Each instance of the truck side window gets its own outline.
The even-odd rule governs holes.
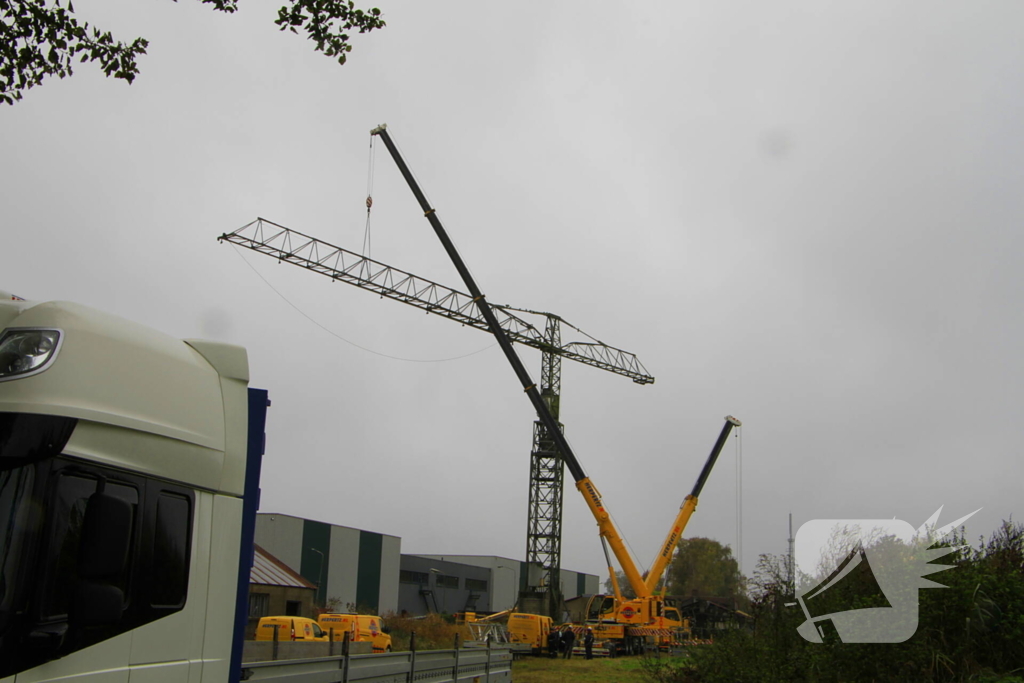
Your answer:
[[[151,604],[155,607],[180,607],[184,605],[187,590],[190,543],[190,499],[167,492],[162,490],[158,496],[154,538],[153,561],[153,590]]]
[[[57,480],[54,497],[54,508],[48,553],[48,574],[41,613],[44,620],[66,619],[73,589],[78,575],[77,565],[82,528],[89,497],[98,489],[98,480],[78,473],[63,473]],[[138,511],[139,494],[134,487],[108,481],[105,491],[109,494],[125,500],[131,504],[134,520]],[[120,577],[116,584],[127,595],[127,574]]]

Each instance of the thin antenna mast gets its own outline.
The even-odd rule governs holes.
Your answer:
[[[794,547],[793,528],[792,513],[789,513],[789,527],[788,550],[788,579],[790,587],[794,595],[796,594],[795,585],[795,568]]]

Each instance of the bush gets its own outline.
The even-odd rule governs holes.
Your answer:
[[[645,656],[639,660],[639,670],[644,677],[656,683],[700,683],[701,679],[696,668],[688,658],[666,658]]]
[[[416,632],[416,650],[440,649],[450,649],[454,647],[455,637],[457,633],[463,641],[472,636],[466,626],[457,626],[449,619],[437,614],[430,614],[423,617],[403,617],[392,615],[384,617],[384,622],[388,629],[392,638],[393,651],[406,651],[410,649],[411,633]]]
[[[976,550],[965,549],[949,556],[957,567],[930,577],[948,589],[920,589],[918,630],[907,642],[887,644],[847,643],[808,643],[795,630],[805,619],[800,608],[785,605],[795,601],[786,581],[789,574],[784,556],[761,556],[753,583],[754,630],[739,630],[719,635],[714,644],[691,648],[688,666],[665,663],[648,665],[643,670],[648,679],[660,683],[739,683],[767,681],[829,682],[838,681],[888,681],[934,683],[1024,683],[1024,525],[1005,522],[986,543],[983,539]],[[963,539],[953,539],[953,545],[962,545]]]

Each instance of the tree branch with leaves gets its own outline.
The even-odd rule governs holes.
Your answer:
[[[149,41],[141,37],[129,42],[116,41],[111,33],[91,26],[77,18],[71,1],[49,0],[0,0],[0,101],[10,105],[22,99],[24,92],[52,76],[63,78],[73,75],[73,63],[98,62],[105,75],[132,83],[139,73],[137,58],[146,53]],[[352,0],[289,0],[279,11],[275,23],[282,31],[305,32],[315,45],[314,49],[344,64],[351,49],[350,32],[365,33],[385,26],[379,9],[359,10]],[[238,11],[238,0],[198,0],[228,14]]]

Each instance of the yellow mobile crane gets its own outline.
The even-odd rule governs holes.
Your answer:
[[[598,491],[579,463],[550,409],[516,352],[509,338],[468,269],[391,138],[385,123],[372,130],[371,134],[381,138],[459,274],[483,317],[533,405],[540,421],[557,447],[597,523],[602,540],[607,542],[638,596],[635,601],[623,601],[620,596],[613,605],[616,621],[625,628],[642,629],[680,628],[682,624],[678,611],[669,607],[675,613],[669,616],[661,598],[654,596],[653,589],[672,552],[679,535],[696,506],[697,497],[710,471],[714,458],[709,459],[694,491],[684,502],[654,568],[646,580],[640,574],[605,508]],[[739,422],[732,418],[723,430],[717,450],[721,450],[731,428]],[[642,631],[624,634],[623,642],[648,635]]]
[[[727,416],[722,430],[690,494],[686,496],[656,559],[645,577],[640,574],[625,548],[624,543],[605,510],[595,513],[611,579],[613,595],[600,594],[581,597],[568,602],[582,602],[582,609],[571,609],[573,620],[582,628],[588,627],[594,630],[596,639],[605,643],[610,655],[617,650],[637,653],[650,638],[662,645],[679,639],[687,627],[676,608],[665,604],[664,596],[656,593],[657,585],[672,558],[675,549],[697,505],[699,496],[733,428],[741,426],[741,422],[733,416]],[[623,599],[614,568],[607,554],[607,544],[611,546],[636,597],[631,599]]]

